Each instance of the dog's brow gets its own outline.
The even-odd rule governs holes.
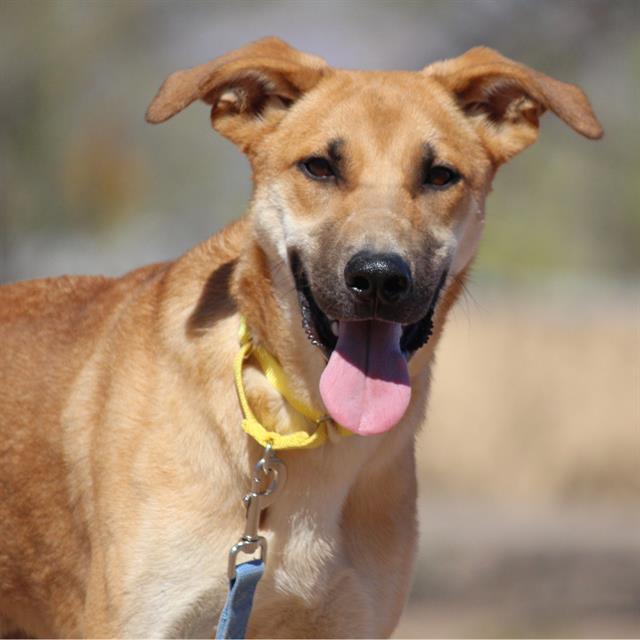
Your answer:
[[[423,145],[423,161],[424,165],[428,166],[434,163],[436,157],[436,153],[435,149],[431,143],[428,142]]]
[[[328,144],[328,155],[332,162],[336,164],[340,163],[343,157],[342,151],[344,146],[344,139],[332,139]]]
[[[329,144],[327,147],[327,153],[329,154],[329,158],[335,162],[340,162],[342,159],[342,149],[344,146],[344,140],[341,138],[335,138],[329,142]]]
[[[344,169],[343,165],[344,155],[344,148],[345,144],[343,139],[339,138],[330,140],[327,146],[327,154],[332,164],[337,180],[344,180]]]
[[[424,175],[426,169],[432,166],[436,160],[436,150],[432,143],[426,142],[421,145],[421,151],[415,158],[416,164],[409,179],[410,181],[410,185],[409,189],[413,196],[414,197],[420,193]]]

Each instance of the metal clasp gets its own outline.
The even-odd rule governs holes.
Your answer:
[[[336,444],[340,439],[340,435],[337,428],[336,424],[332,417],[328,415],[323,415],[315,421],[316,425],[320,428],[324,423],[326,430],[327,438],[331,443]]]
[[[270,444],[265,449],[262,457],[256,465],[252,481],[251,491],[242,498],[246,508],[246,516],[244,533],[241,538],[229,551],[228,566],[228,576],[230,580],[234,579],[236,574],[236,557],[240,552],[251,554],[260,548],[260,559],[266,563],[267,547],[267,540],[258,533],[261,512],[273,503],[277,493],[285,485],[287,476],[285,463],[275,455]]]
[[[327,423],[327,426],[330,426],[333,421],[333,419],[328,415],[326,414],[321,416],[317,419],[315,421],[316,426],[320,427],[323,423]]]

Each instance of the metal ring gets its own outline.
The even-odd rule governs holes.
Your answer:
[[[241,552],[249,554],[255,552],[258,547],[260,550],[260,560],[266,563],[267,547],[267,540],[263,536],[259,536],[254,539],[249,540],[245,539],[241,539],[231,548],[229,552],[227,573],[230,581],[236,577],[236,556]]]
[[[243,356],[243,360],[247,360],[252,356],[254,349],[254,345],[252,340],[245,344],[248,344],[248,348],[245,352]]]
[[[277,469],[270,465],[270,462],[275,458],[275,454],[273,450],[273,441],[269,440],[266,445],[263,454],[261,458],[258,462],[255,468],[260,468],[263,474],[267,477],[275,471],[277,476]]]

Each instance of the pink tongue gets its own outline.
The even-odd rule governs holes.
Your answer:
[[[397,424],[404,414],[410,401],[411,391],[406,360],[400,351],[400,338],[402,329],[401,324],[373,320],[352,322],[340,321],[338,342],[321,377],[319,389],[326,408],[333,419],[346,428],[361,435],[372,435],[387,431]]]

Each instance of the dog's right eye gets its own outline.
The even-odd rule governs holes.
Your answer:
[[[322,157],[311,157],[300,161],[299,165],[300,169],[309,177],[315,180],[327,180],[335,177],[335,173],[331,164],[328,160]]]
[[[425,171],[423,179],[423,186],[439,189],[443,189],[454,184],[459,181],[460,175],[454,170],[446,166],[435,165],[427,168]]]

